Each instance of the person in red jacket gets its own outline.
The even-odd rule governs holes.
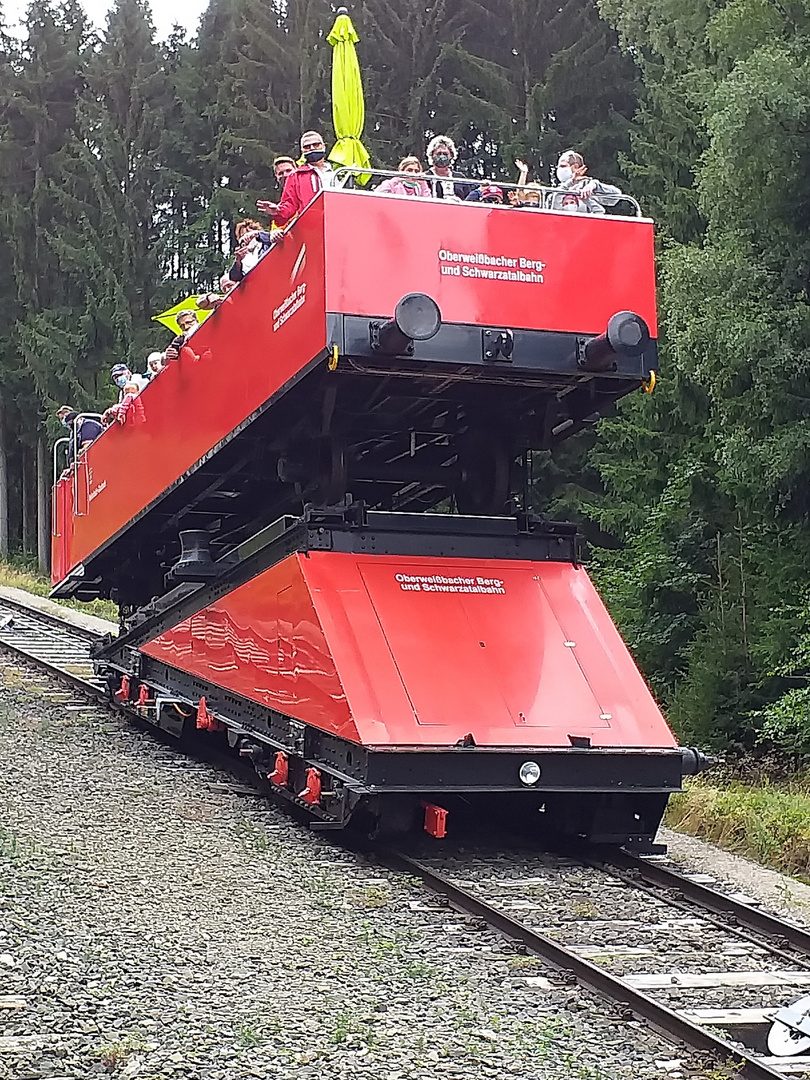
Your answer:
[[[314,131],[307,131],[301,137],[300,145],[306,164],[297,168],[287,176],[281,200],[278,204],[265,200],[256,201],[258,210],[269,215],[276,225],[283,227],[302,211],[322,189],[334,185],[334,173],[326,158],[326,148],[322,136]]]

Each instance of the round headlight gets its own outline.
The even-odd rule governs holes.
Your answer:
[[[537,783],[541,776],[541,769],[538,763],[531,761],[526,761],[521,766],[519,772],[519,778],[524,785],[531,786]]]

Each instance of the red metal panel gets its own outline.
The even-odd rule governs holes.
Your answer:
[[[52,577],[54,581],[59,581],[65,576],[70,568],[68,560],[73,526],[73,488],[70,482],[61,479],[54,485],[52,500],[52,523],[51,556]]]
[[[306,363],[324,352],[326,345],[322,203],[318,201],[281,243],[274,248],[195,334],[180,356],[137,398],[136,408],[123,426],[113,425],[86,451],[88,493],[86,515],[74,519],[66,565],[54,562],[54,582],[117,532],[265,402]]]
[[[326,192],[327,310],[370,317],[392,314],[397,301],[409,291],[427,292],[438,302],[445,322],[595,334],[603,332],[612,314],[631,309],[644,318],[656,336],[655,280],[652,223],[648,220],[500,208],[474,203],[459,205],[424,199],[394,199],[351,192]],[[482,273],[508,275],[505,279],[475,276]],[[480,257],[477,263],[460,261],[462,256]]]
[[[349,713],[345,695],[316,614],[302,565],[306,560],[295,554],[142,647],[146,654],[263,704],[358,742],[359,737]]]
[[[314,553],[292,556],[144,647],[147,654],[321,728],[371,746],[452,745],[471,731],[478,746],[568,746],[569,735],[588,736],[595,747],[673,747],[676,743],[584,570],[569,564]]]

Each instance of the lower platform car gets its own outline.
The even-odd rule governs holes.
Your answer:
[[[679,747],[581,564],[581,542],[574,528],[524,516],[488,518],[372,511],[356,504],[279,520],[219,562],[213,562],[199,534],[184,535],[184,553],[171,572],[172,587],[99,648],[95,662],[118,702],[178,738],[191,728],[222,734],[281,795],[309,811],[314,828],[341,829],[354,823],[375,834],[405,832],[417,826],[440,838],[459,820],[506,818],[528,830],[650,850],[670,793],[680,790],[683,774],[699,771],[705,763],[701,753]]]

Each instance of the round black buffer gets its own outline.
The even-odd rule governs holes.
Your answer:
[[[402,297],[396,305],[394,317],[375,327],[376,347],[387,354],[396,355],[405,352],[413,341],[421,341],[431,339],[437,333],[441,325],[441,312],[435,300],[424,293],[409,293]]]
[[[206,530],[184,530],[179,532],[179,538],[181,546],[181,553],[178,562],[174,564],[170,571],[173,581],[205,581],[216,576],[219,572],[212,558],[209,548],[210,535]]]
[[[584,354],[580,362],[581,366],[589,371],[605,371],[614,363],[617,356],[634,357],[643,353],[650,341],[650,333],[646,322],[636,313],[629,311],[615,313],[609,320],[606,332],[592,339],[585,344]]]

